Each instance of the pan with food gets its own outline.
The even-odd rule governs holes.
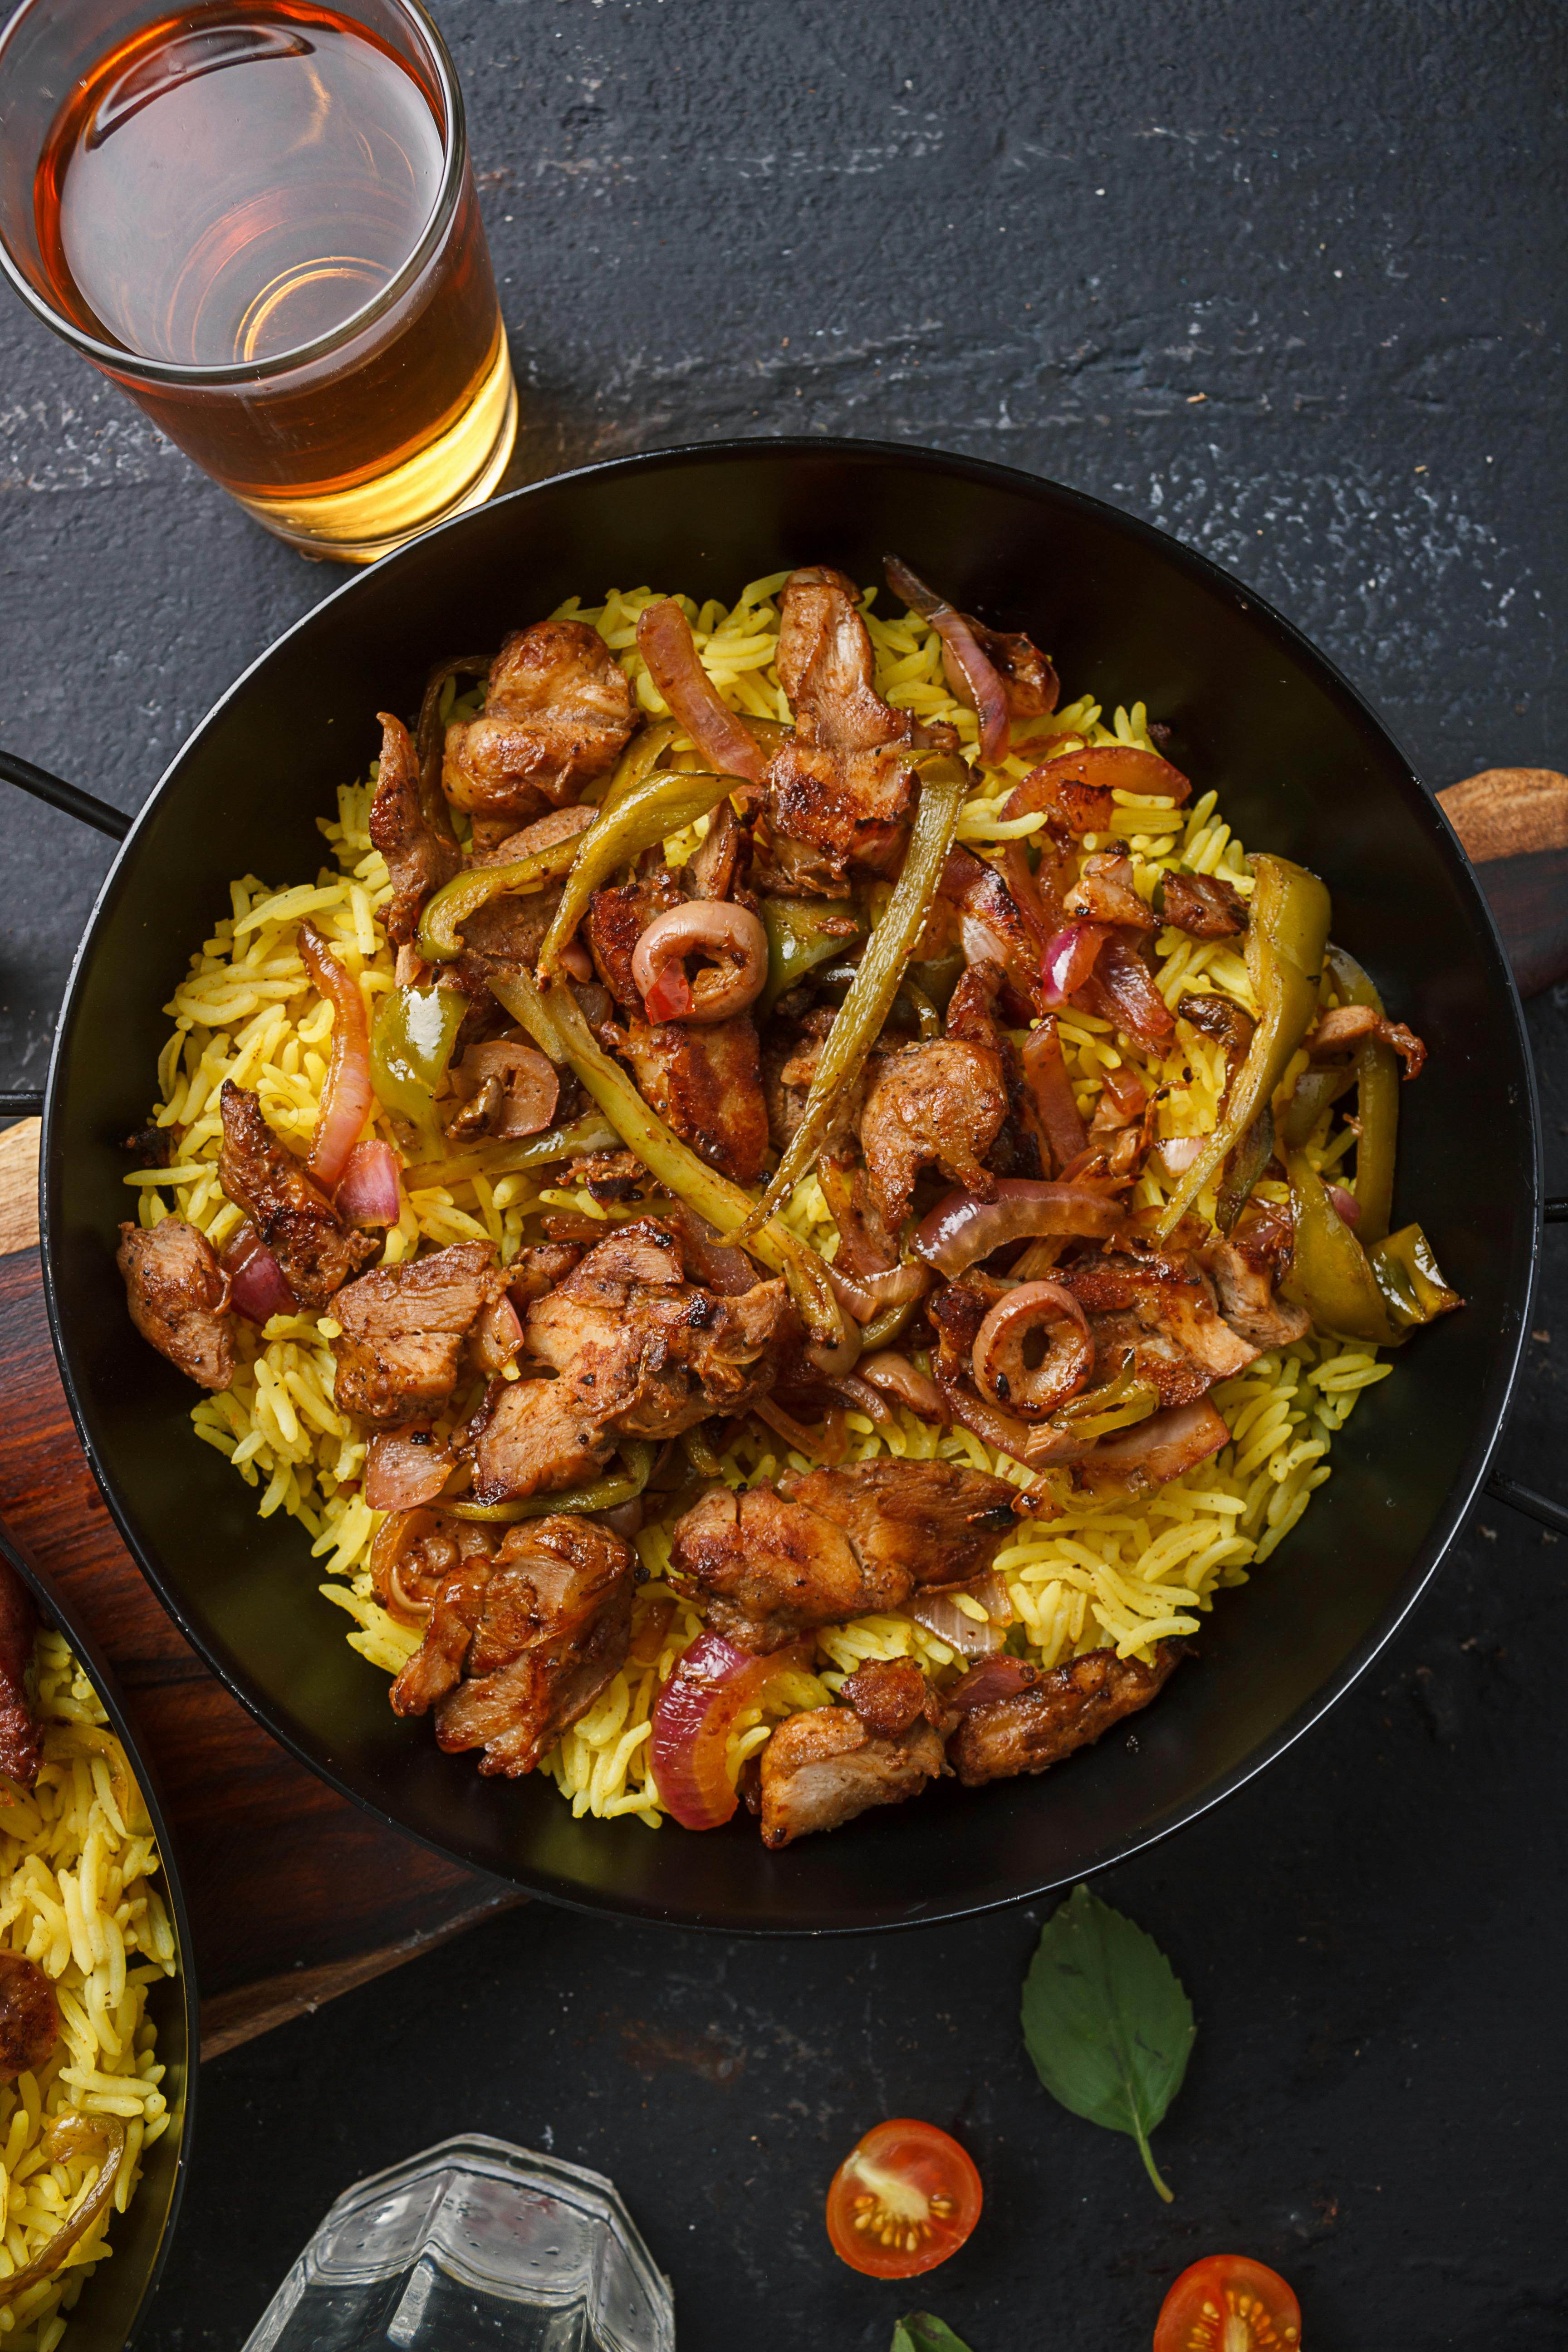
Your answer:
[[[222,1673],[308,1759],[416,1833],[563,1897],[734,1926],[821,1927],[939,1916],[1054,1884],[1172,1826],[1274,1753],[1354,1675],[1419,1589],[1479,1475],[1511,1381],[1534,1255],[1534,1133],[1515,1001],[1464,861],[1386,738],[1293,633],[1200,561],[1069,493],[945,458],[770,445],[600,467],[463,520],[329,600],[214,713],[136,824],[83,946],[52,1069],[45,1180],[55,1330],[94,1463],[149,1574]],[[1481,1122],[1496,1139],[1491,1220],[1468,1216],[1449,1138]]]

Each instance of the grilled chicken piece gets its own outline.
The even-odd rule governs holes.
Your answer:
[[[229,1283],[205,1237],[184,1218],[169,1214],[153,1229],[122,1223],[117,1263],[126,1284],[129,1314],[142,1338],[205,1390],[226,1390],[234,1374],[233,1326],[229,1305]]]
[[[1118,1253],[1085,1259],[1060,1272],[1059,1279],[1077,1297],[1089,1316],[1099,1350],[1098,1376],[1110,1378],[1119,1353],[1131,1342],[1136,1356],[1141,1346],[1163,1402],[1185,1402],[1175,1391],[1183,1376],[1169,1352],[1176,1348],[1204,1377],[1195,1393],[1254,1362],[1261,1349],[1231,1328],[1215,1308],[1214,1290],[1201,1266],[1184,1254],[1151,1255],[1136,1258]],[[1133,1337],[1134,1328],[1155,1344]]]
[[[536,813],[540,795],[554,808],[578,799],[585,787],[610,771],[639,719],[629,680],[595,629],[584,622],[556,619],[509,635],[489,670],[484,712],[474,719],[454,722],[447,730],[442,782],[448,801],[484,817],[514,816],[523,820]]]
[[[792,1716],[778,1727],[761,1753],[760,1771],[762,1835],[764,1845],[776,1851],[804,1834],[837,1828],[871,1807],[895,1803],[920,1793],[931,1780],[946,1769],[942,1740],[933,1719],[940,1711],[918,1666],[911,1659],[872,1662],[845,1682],[842,1705]]]
[[[43,1966],[8,1948],[0,1948],[0,2083],[13,2083],[21,2073],[39,2074],[55,2050],[60,2033],[60,2012],[54,1986]]]
[[[26,1675],[31,1662],[38,1614],[30,1591],[8,1563],[0,1559],[0,1771],[29,1790],[35,1785],[41,1759],[41,1742],[38,1727],[26,1697]]]
[[[1231,1328],[1247,1341],[1264,1349],[1289,1345],[1305,1336],[1311,1324],[1308,1309],[1277,1298],[1267,1267],[1258,1265],[1230,1241],[1217,1241],[1198,1254],[1199,1261],[1215,1286],[1221,1313]]]
[[[225,1139],[219,1162],[219,1180],[226,1196],[245,1213],[279,1264],[284,1277],[302,1309],[321,1309],[342,1285],[381,1252],[382,1241],[343,1226],[331,1202],[308,1176],[300,1161],[273,1132],[254,1093],[226,1080],[219,1097]]]
[[[999,1136],[1009,1109],[1002,1058],[991,1046],[950,1035],[903,1048],[878,1062],[860,1117],[861,1147],[877,1204],[887,1225],[896,1230],[906,1214],[921,1168],[934,1163],[952,1181],[986,1198],[994,1196],[994,1183],[983,1163]]]
[[[1246,929],[1247,919],[1247,903],[1234,887],[1221,877],[1167,872],[1156,894],[1158,909],[1164,922],[1200,940],[1233,936]]]
[[[1097,1740],[1118,1721],[1151,1703],[1184,1655],[1183,1644],[1167,1641],[1158,1645],[1153,1666],[1118,1658],[1113,1649],[1096,1650],[1045,1673],[1019,1660],[986,1660],[947,1695],[950,1705],[961,1708],[961,1721],[948,1741],[948,1758],[963,1786],[976,1787],[996,1779],[1040,1773],[1075,1749]],[[965,1685],[989,1688],[1008,1678],[1016,1681],[1016,1692],[965,1707]],[[1009,1677],[994,1675],[999,1664],[1015,1670]]]
[[[471,1549],[437,1596],[424,1645],[393,1686],[392,1704],[398,1714],[423,1713],[435,1705],[437,1742],[447,1753],[482,1747],[481,1774],[517,1777],[531,1771],[557,1738],[586,1711],[626,1659],[636,1581],[634,1555],[624,1541],[593,1520],[552,1514],[510,1530],[494,1557]]]
[[[711,1490],[676,1525],[671,1564],[699,1586],[710,1626],[737,1646],[761,1654],[781,1647],[809,1628],[901,1607],[918,1587],[965,1583],[989,1568],[1003,1535],[1014,1526],[1015,1489],[1003,1481],[942,1462],[879,1461],[783,1478],[777,1489]]]
[[[795,729],[775,755],[767,772],[767,814],[775,846],[784,840],[808,845],[835,878],[851,864],[882,866],[896,848],[911,797],[910,750],[941,740],[944,748],[957,748],[952,730],[922,730],[875,693],[873,652],[854,583],[832,569],[810,566],[794,573],[783,591],[776,671],[795,714]]]
[[[1306,1043],[1315,1059],[1331,1055],[1371,1036],[1393,1047],[1403,1059],[1405,1079],[1418,1077],[1426,1059],[1426,1045],[1405,1024],[1388,1021],[1369,1005],[1349,1004],[1323,1012]]]
[[[636,1017],[627,1024],[619,1050],[646,1101],[703,1160],[743,1186],[754,1182],[761,1171],[770,1136],[756,1031],[750,1015],[743,1013],[706,1026],[667,1022],[651,1026]]]
[[[658,915],[683,903],[684,897],[677,878],[659,856],[629,884],[600,889],[593,895],[585,922],[585,937],[598,975],[623,1013],[642,1016],[643,1001],[632,974],[632,957],[642,933]]]
[[[1064,897],[1063,908],[1069,918],[1110,925],[1125,926],[1140,931],[1153,932],[1159,928],[1158,919],[1135,888],[1133,862],[1129,855],[1119,853],[1092,855],[1085,859],[1079,877]]]
[[[399,719],[384,712],[378,714],[383,731],[377,785],[367,822],[371,841],[384,857],[393,884],[393,897],[383,917],[392,944],[402,946],[413,940],[426,898],[456,876],[463,860],[444,802],[434,808],[426,805],[417,756],[407,729]]]
[[[449,1399],[458,1380],[464,1341],[482,1314],[505,1290],[510,1276],[496,1267],[493,1243],[458,1243],[403,1265],[375,1270],[343,1286],[334,1300],[333,1314],[343,1332],[331,1345],[337,1366],[335,1390],[338,1407],[387,1427],[431,1418]]]
[[[680,1251],[670,1231],[650,1219],[628,1224],[594,1248],[559,1286],[527,1308],[527,1349],[558,1374],[554,1381],[520,1381],[494,1393],[473,1436],[476,1496],[486,1501],[525,1496],[584,1480],[608,1461],[618,1435],[658,1439],[679,1433],[713,1413],[741,1413],[773,1384],[774,1366],[768,1354],[787,1307],[782,1281],[759,1283],[737,1298],[720,1297],[685,1281]]]

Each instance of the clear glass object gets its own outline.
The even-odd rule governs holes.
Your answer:
[[[657,2269],[612,2182],[595,2172],[483,2136],[457,2137],[354,2185],[332,2206],[284,2281],[243,2352],[675,2352],[674,2315],[670,2284]]]
[[[460,90],[444,44],[416,0],[26,0],[0,36],[0,264],[34,312],[133,398],[161,428],[265,526],[307,552],[365,562],[490,494],[500,479],[516,437],[517,395],[469,162]]]

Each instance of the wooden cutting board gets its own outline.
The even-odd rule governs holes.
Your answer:
[[[379,1823],[296,1762],[236,1701],[187,1645],[147,1585],[118,1534],[82,1454],[58,1372],[43,1298],[37,1219],[38,1119],[28,1119],[0,1133],[0,1518],[84,1614],[108,1654],[154,1759],[180,1848],[202,1989],[202,2055],[213,2056],[415,1956],[500,1907],[526,1900],[511,1888],[448,1863]]]
[[[0,1431],[0,1517],[83,1611],[114,1664],[158,1765],[181,1848],[203,1989],[203,2055],[215,2055],[393,1967],[525,1896],[427,1853],[332,1792],[271,1740],[206,1669],[164,1614],[117,1534],[74,1433],[47,1330],[39,1260],[37,1192],[40,1122],[33,1118],[0,1132],[0,1392],[7,1407]],[[1490,898],[1522,989],[1530,994],[1568,972],[1568,778],[1552,772],[1493,769],[1439,795]]]

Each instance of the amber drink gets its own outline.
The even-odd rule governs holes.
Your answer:
[[[137,401],[159,426],[269,529],[310,552],[364,562],[489,494],[503,472],[516,432],[516,394],[468,155],[460,98],[442,42],[422,10],[404,0],[255,0],[255,5],[127,5],[113,0],[28,0],[0,37],[0,239],[7,272],[33,307]]]

